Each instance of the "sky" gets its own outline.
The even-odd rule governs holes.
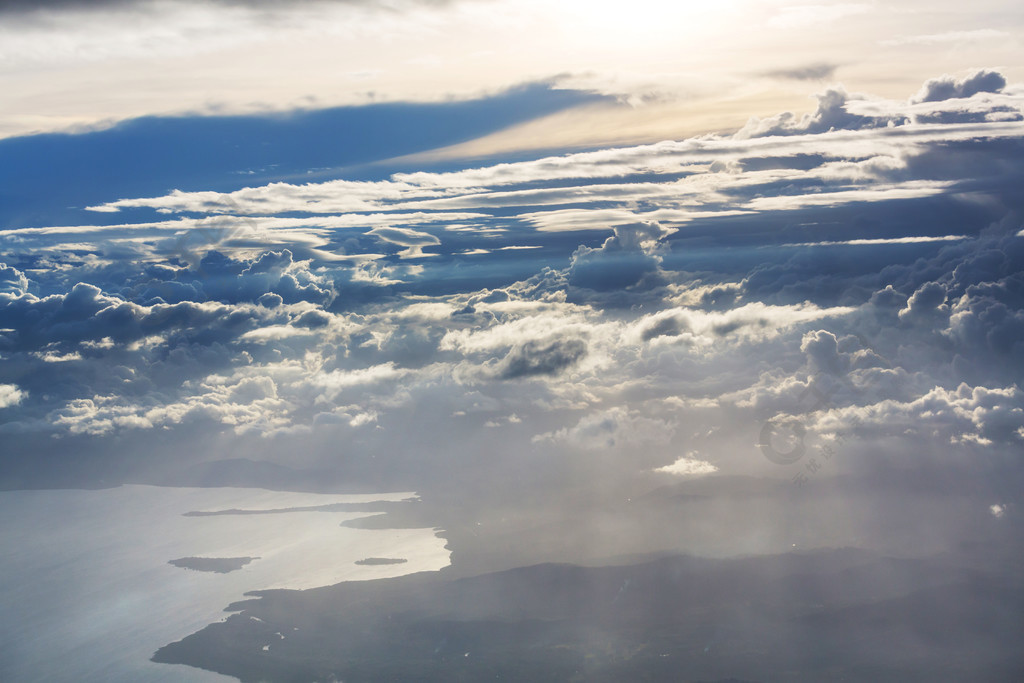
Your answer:
[[[139,116],[293,111],[382,102],[465,101],[533,83],[609,96],[610,101],[536,121],[470,148],[475,152],[649,141],[740,127],[750,115],[770,115],[786,109],[808,110],[809,86],[841,80],[849,89],[903,98],[929,77],[983,67],[1002,68],[1009,79],[1019,81],[1022,13],[1013,3],[985,0],[968,5],[952,2],[832,2],[796,4],[787,0],[728,0],[714,3],[639,1],[626,4],[608,1],[472,0],[342,0],[182,2],[178,0],[70,2],[4,2],[0,27],[0,83],[6,95],[0,109],[0,135],[94,129]]]
[[[69,2],[0,2],[0,483],[3,488],[94,488],[129,483],[189,486],[249,486],[323,492],[416,491],[438,519],[424,526],[484,525],[508,533],[500,564],[670,550],[719,554],[784,551],[796,544],[939,551],[1018,523],[1024,407],[1024,68],[1020,60],[1024,10],[1013,2],[636,2],[375,1]],[[629,511],[633,497],[690,484],[707,487],[708,509],[668,526]],[[766,501],[753,518],[727,502],[754,486]],[[471,551],[452,541],[454,567]],[[528,544],[530,534],[573,542]]]

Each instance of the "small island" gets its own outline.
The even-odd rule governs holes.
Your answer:
[[[392,565],[406,563],[407,559],[397,558],[380,558],[372,557],[356,561],[355,564],[360,565],[368,565],[372,566],[381,565]]]
[[[168,563],[174,566],[186,569],[197,571],[221,573],[229,573],[240,569],[251,562],[261,558],[255,557],[217,558],[193,557],[188,557],[171,560]]]

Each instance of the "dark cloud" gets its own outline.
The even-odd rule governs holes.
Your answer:
[[[839,343],[834,333],[826,330],[819,330],[805,334],[801,343],[800,350],[807,356],[812,368],[817,371],[832,374],[837,374],[842,371],[842,362],[839,352]]]
[[[904,307],[907,301],[907,297],[894,289],[892,284],[887,284],[884,288],[873,293],[868,301],[868,305],[878,310],[894,312]]]
[[[899,312],[900,321],[912,322],[931,321],[935,320],[948,319],[949,309],[945,304],[947,295],[946,289],[942,284],[935,282],[930,282],[924,284],[911,295],[905,308]]]
[[[822,62],[805,65],[788,69],[781,69],[762,72],[763,76],[773,78],[803,81],[814,80],[829,80],[833,78],[838,67],[838,65]]]
[[[629,225],[617,226],[613,229],[613,235],[605,240],[601,247],[595,248],[580,246],[572,256],[569,272],[569,283],[574,286],[601,291],[616,291],[639,285],[659,271],[660,258],[657,252],[658,242],[671,232],[654,222],[647,222]]]
[[[256,300],[258,304],[267,308],[272,309],[282,305],[283,303],[283,298],[281,295],[274,293],[265,293]]]
[[[674,316],[668,316],[663,318],[655,319],[641,330],[641,338],[646,341],[662,336],[677,336],[687,329],[685,321],[681,320]]]
[[[265,252],[250,263],[242,272],[242,274],[274,274],[279,276],[293,264],[293,256],[290,250],[286,249],[279,252]]]
[[[96,342],[108,338],[119,344],[127,344],[149,336],[172,334],[207,343],[231,339],[259,325],[259,318],[254,309],[239,309],[224,305],[208,305],[192,302],[143,306],[105,294],[98,286],[79,282],[66,295],[53,295],[42,298],[26,295],[14,299],[0,300],[0,326],[14,330],[1,342],[9,350],[39,350],[51,344],[72,346],[84,342]]]
[[[962,354],[973,361],[973,366],[984,365],[992,368],[991,376],[999,376],[999,367],[1004,368],[1004,376],[1018,382],[1022,379],[1021,366],[1024,361],[1024,294],[1021,290],[1021,278],[1019,275],[1011,280],[971,286],[966,293],[953,307],[949,325],[949,334],[957,343]]]
[[[308,302],[326,306],[335,298],[332,282],[311,273],[304,265],[296,264],[290,249],[264,252],[252,260],[236,260],[216,250],[208,251],[195,268],[163,269],[150,268],[146,273],[150,278],[134,287],[135,298],[144,302],[217,301],[224,303],[257,302],[265,294],[277,295],[283,303]],[[274,300],[265,299],[264,304]]]
[[[989,70],[980,70],[960,80],[948,75],[926,81],[921,90],[914,98],[914,102],[937,102],[950,99],[961,98],[967,98],[979,93],[997,93],[1003,90],[1006,85],[1005,77],[998,72]]]
[[[587,344],[581,339],[531,340],[514,347],[499,364],[496,376],[501,379],[517,379],[538,376],[547,376],[556,375],[576,364],[587,354]]]
[[[296,326],[311,329],[317,329],[322,328],[328,325],[332,319],[331,315],[319,310],[312,310],[302,314],[295,319],[292,324]]]

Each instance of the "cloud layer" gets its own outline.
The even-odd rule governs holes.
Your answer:
[[[1021,89],[981,72],[972,77],[929,81],[928,93],[952,84],[952,97],[894,101],[827,87],[814,114],[753,120],[742,132],[514,161],[312,182],[274,182],[225,192],[196,190],[122,199],[92,206],[93,222],[19,227],[0,233],[0,425],[5,440],[4,481],[166,479],[260,481],[265,467],[291,482],[412,488],[477,511],[530,500],[620,500],[642,487],[750,476],[790,483],[891,476],[897,489],[920,469],[971,477],[979,490],[996,490],[1014,468],[1024,435],[1024,245],[1021,198],[1023,130]]]

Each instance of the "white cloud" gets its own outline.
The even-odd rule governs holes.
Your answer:
[[[967,235],[945,235],[943,236],[915,236],[888,238],[857,239],[837,241],[827,241],[792,243],[779,245],[785,247],[813,247],[836,246],[864,246],[896,244],[917,244],[935,242],[952,242],[970,239]]]
[[[856,405],[827,411],[818,416],[815,427],[822,432],[856,431],[863,434],[912,434],[948,440],[954,443],[977,443],[982,445],[1017,443],[1021,441],[1020,430],[1024,425],[1024,392],[1015,386],[1001,388],[971,387],[962,382],[955,390],[937,387],[915,399],[907,402],[888,400],[861,406]]]
[[[381,382],[387,382],[401,378],[410,372],[389,363],[351,370],[334,370],[318,373],[307,379],[310,385],[322,388],[326,391],[326,395],[332,399],[348,388],[375,384]]]
[[[714,473],[718,471],[718,467],[707,461],[696,458],[697,452],[691,452],[684,456],[679,458],[671,464],[657,468],[653,471],[657,472],[685,477],[701,476]]]
[[[542,442],[549,441],[589,450],[608,449],[635,446],[642,444],[665,444],[673,437],[675,427],[667,421],[649,418],[620,407],[616,407],[582,417],[574,426],[534,436],[533,442]]]
[[[426,254],[422,251],[424,247],[442,244],[440,239],[434,235],[428,233],[407,228],[389,227],[378,227],[371,230],[366,234],[374,236],[385,242],[406,247],[406,249],[400,251],[399,256],[404,259],[428,257],[436,254]]]
[[[20,389],[17,385],[9,384],[0,384],[0,409],[17,405],[26,397],[26,393]]]

